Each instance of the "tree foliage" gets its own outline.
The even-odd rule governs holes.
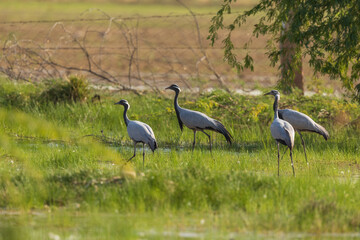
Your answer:
[[[270,35],[271,37],[267,44],[268,51],[267,54],[273,66],[278,62],[283,50],[279,49],[279,44],[286,39],[297,45],[301,50],[301,57],[308,56],[310,65],[315,73],[325,74],[329,76],[333,79],[341,79],[343,85],[347,90],[352,91],[360,88],[359,85],[354,86],[359,79],[360,73],[360,0],[318,0],[314,1],[298,0],[262,0],[251,9],[240,14],[229,24],[225,24],[224,15],[231,12],[232,8],[231,4],[237,0],[224,0],[222,7],[212,19],[212,23],[209,30],[209,38],[213,44],[218,38],[218,31],[224,28],[228,33],[223,41],[224,51],[224,58],[230,65],[240,70],[247,68],[253,69],[253,60],[248,53],[243,59],[239,60],[234,52],[234,45],[231,36],[232,32],[246,23],[247,19],[251,16],[259,15],[258,23],[254,25],[253,34],[256,38],[262,35]],[[283,23],[288,23],[287,31],[283,31]]]

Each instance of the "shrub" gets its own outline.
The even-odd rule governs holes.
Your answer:
[[[89,92],[88,87],[88,82],[84,76],[77,75],[73,75],[64,80],[57,79],[48,81],[46,83],[46,89],[40,94],[39,99],[40,102],[52,102],[55,104],[61,102],[81,102],[86,100],[88,96]]]

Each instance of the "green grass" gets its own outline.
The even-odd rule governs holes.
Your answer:
[[[234,145],[228,146],[222,136],[213,133],[213,152],[209,153],[207,138],[204,134],[198,133],[196,150],[191,152],[192,131],[185,128],[181,135],[172,105],[173,93],[157,95],[150,93],[139,96],[128,93],[100,92],[101,102],[45,104],[38,100],[44,85],[16,84],[1,80],[0,95],[1,112],[0,203],[3,214],[0,218],[0,239],[48,239],[57,235],[64,239],[112,239],[116,236],[132,239],[144,238],[153,239],[183,238],[188,234],[197,238],[292,238],[298,234],[305,238],[314,236],[325,237],[340,234],[345,239],[360,230],[359,153],[359,126],[349,123],[360,115],[359,105],[342,100],[319,96],[308,97],[282,96],[281,106],[301,109],[329,129],[331,137],[327,143],[321,136],[304,133],[310,165],[306,164],[300,141],[297,135],[294,158],[297,177],[293,177],[288,154],[281,160],[280,177],[277,177],[276,145],[270,134],[269,126],[272,120],[272,97],[246,97],[217,91],[197,96],[182,94],[179,100],[180,105],[202,111],[222,121],[234,137]],[[123,98],[130,102],[129,118],[146,122],[153,128],[160,147],[153,155],[147,147],[144,169],[142,165],[141,147],[138,148],[138,156],[128,165],[122,160],[131,157],[133,149],[122,118],[123,108],[113,104]],[[137,178],[133,177],[132,168],[136,171]]]

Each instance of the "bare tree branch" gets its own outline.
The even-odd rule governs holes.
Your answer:
[[[186,5],[180,0],[176,0],[177,2],[189,11],[189,12],[192,16],[196,27],[197,35],[198,42],[201,52],[203,55],[204,56],[199,59],[203,59],[201,61],[205,60],[207,64],[206,63],[207,68],[213,72],[221,86],[228,92],[230,92],[229,88],[226,85],[221,75],[217,73],[217,72],[211,63],[208,58],[207,53],[203,46],[201,38],[201,34],[199,25],[195,13]]]

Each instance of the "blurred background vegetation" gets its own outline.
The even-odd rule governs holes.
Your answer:
[[[11,78],[29,81],[40,81],[44,79],[63,79],[72,74],[84,74],[90,83],[98,86],[109,85],[119,89],[158,90],[175,81],[182,87],[194,91],[214,88],[233,89],[239,92],[252,90],[258,87],[268,87],[275,86],[279,78],[279,65],[272,67],[266,55],[266,46],[270,36],[252,37],[253,26],[258,20],[259,16],[249,18],[246,24],[232,34],[234,41],[234,52],[241,58],[248,53],[254,58],[254,71],[246,70],[239,73],[223,61],[224,51],[220,40],[212,47],[207,39],[211,19],[219,9],[220,1],[183,1],[195,15],[195,19],[189,11],[177,1],[150,1],[145,3],[137,1],[124,2],[106,1],[1,1],[0,30],[4,33],[0,38],[4,46],[1,51],[0,71]],[[304,59],[303,69],[306,94],[325,93],[341,96],[344,92],[340,81],[332,81],[326,77],[314,75]],[[225,23],[229,23],[236,15],[253,6],[256,0],[234,2],[231,14],[224,17]],[[218,32],[220,39],[227,35],[225,30]],[[251,40],[251,47],[243,46]]]

